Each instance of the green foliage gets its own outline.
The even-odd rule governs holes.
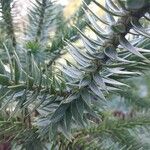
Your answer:
[[[12,0],[1,0],[1,7],[2,17],[4,21],[4,25],[6,29],[5,31],[7,32],[8,38],[10,38],[12,42],[11,44],[15,47],[16,47],[16,40],[14,31],[13,22],[11,11],[12,7],[11,6]]]
[[[10,40],[1,43],[2,50],[4,54],[0,61],[0,108],[2,118],[0,122],[1,129],[0,134],[1,139],[4,140],[4,136],[9,137],[15,149],[15,145],[20,145],[22,149],[45,149],[45,144],[49,139],[51,149],[116,149],[149,149],[150,146],[143,143],[135,136],[136,132],[140,136],[142,128],[148,132],[150,123],[149,116],[149,102],[146,98],[141,98],[134,91],[130,80],[139,76],[149,70],[150,61],[149,32],[149,23],[144,23],[149,21],[150,1],[132,1],[128,0],[124,1],[120,0],[115,1],[107,0],[105,7],[96,1],[91,0],[98,8],[104,10],[107,15],[103,18],[100,17],[88,6],[91,1],[85,1],[74,16],[68,21],[64,20],[62,15],[63,9],[62,7],[49,0],[36,0],[29,12],[29,24],[26,31],[27,40],[21,45],[17,43],[15,36],[13,22],[13,18],[11,14],[11,1],[1,1],[3,19],[7,26],[5,30]],[[124,98],[124,106],[129,105],[126,113],[122,110],[117,110],[117,108],[112,108],[113,100],[117,106],[117,98]],[[66,63],[58,63],[58,59],[63,53],[64,48],[68,50],[74,61],[65,60]],[[80,38],[83,44],[80,48],[74,42]],[[84,31],[85,27],[92,34],[89,38]],[[76,27],[69,27],[72,20]]]
[[[27,33],[27,39],[35,41],[41,43],[44,47],[44,44],[47,44],[50,34],[50,31],[54,30],[56,28],[57,22],[59,20],[56,20],[57,16],[59,13],[60,12],[56,11],[56,6],[49,0],[37,0],[32,4],[33,6],[29,12],[29,26],[27,28],[28,32]],[[59,10],[61,13],[61,8]]]

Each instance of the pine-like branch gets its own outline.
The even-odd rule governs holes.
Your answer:
[[[139,73],[129,72],[128,67],[133,64],[129,62],[118,57],[124,54],[124,56],[130,54],[129,59],[133,57],[140,58],[139,62],[144,60],[144,63],[150,63],[141,53],[145,51],[134,47],[124,38],[134,26],[132,23],[132,19],[138,21],[147,11],[149,13],[150,3],[148,3],[139,9],[134,11],[129,10],[124,13],[113,12],[108,9],[107,10],[97,2],[93,1],[96,5],[105,10],[110,15],[120,16],[119,17],[118,21],[113,23],[114,24],[109,26],[111,27],[111,32],[106,35],[97,30],[100,28],[96,26],[96,22],[92,22],[92,18],[89,17],[92,24],[88,26],[99,36],[103,36],[101,38],[102,43],[100,43],[90,40],[79,30],[82,36],[86,47],[89,53],[83,53],[76,47],[69,42],[68,41],[69,51],[77,62],[80,67],[70,66],[63,68],[63,72],[68,76],[68,80],[70,87],[70,91],[71,95],[66,96],[54,113],[50,119],[52,124],[59,124],[59,121],[65,120],[65,116],[69,114],[66,113],[70,107],[79,112],[81,111],[79,115],[72,113],[73,118],[75,118],[76,122],[84,126],[83,119],[84,115],[83,114],[83,109],[90,110],[87,107],[87,99],[96,99],[96,101],[105,101],[104,92],[109,89],[109,84],[124,85],[115,80],[120,77],[122,79],[130,77]],[[106,64],[110,64],[109,61],[112,63],[115,61],[122,61],[123,63],[119,66],[113,69],[105,67]],[[123,50],[122,54],[119,54],[116,49],[120,45],[127,50],[127,54]],[[94,42],[98,45],[102,45],[101,51],[97,51],[94,53],[95,48],[93,44]],[[108,69],[108,78],[106,78],[107,73],[103,78],[103,72]],[[137,67],[134,71],[140,71]],[[82,102],[85,107],[81,108]],[[78,103],[79,99],[80,101],[79,106]],[[72,80],[73,79],[76,81],[72,82]],[[120,70],[120,66],[123,70]],[[80,73],[84,71],[84,74]],[[116,65],[119,63],[117,62]],[[118,75],[121,74],[121,76]],[[113,91],[113,86],[112,89]]]
[[[97,24],[97,20],[101,20],[100,18],[91,12],[87,5],[84,4],[86,8],[85,12],[91,24],[87,23],[87,24],[92,31],[96,33],[98,39],[94,40],[88,37],[78,28],[85,46],[86,51],[81,51],[69,41],[67,43],[69,48],[68,49],[76,61],[74,65],[68,61],[68,66],[63,66],[60,68],[61,72],[58,76],[48,71],[48,68],[37,63],[33,54],[26,55],[28,59],[25,63],[26,68],[21,63],[15,51],[14,52],[14,59],[18,67],[14,67],[11,58],[9,61],[12,72],[8,73],[3,66],[3,61],[0,65],[4,68],[0,76],[0,83],[2,86],[0,90],[4,93],[0,97],[1,102],[5,98],[4,108],[11,102],[17,101],[18,102],[11,118],[18,109],[22,109],[28,107],[34,103],[34,110],[40,107],[40,109],[47,110],[47,114],[45,116],[46,124],[44,124],[44,129],[42,135],[47,134],[51,129],[50,133],[56,135],[58,130],[62,132],[68,138],[72,137],[70,134],[72,124],[79,125],[85,127],[90,117],[86,117],[91,115],[99,121],[100,121],[99,117],[95,111],[92,111],[91,107],[101,107],[106,100],[105,95],[110,92],[120,90],[120,87],[129,85],[122,83],[122,80],[139,74],[141,71],[146,69],[149,64],[150,55],[148,50],[135,47],[128,41],[124,38],[132,28],[139,31],[142,36],[146,34],[146,38],[149,35],[144,32],[142,27],[139,27],[139,19],[145,15],[145,13],[150,12],[150,2],[147,3],[139,9],[128,9],[124,10],[124,4],[121,10],[113,11],[108,7],[107,9],[100,5],[100,4],[93,0],[95,4],[109,13],[109,18],[113,22],[106,22],[109,27],[108,33],[104,32]],[[14,80],[9,77],[13,74],[18,77]],[[27,91],[27,100],[24,102],[24,96]],[[112,16],[118,16],[119,18],[117,22]],[[45,69],[44,73],[41,69]],[[92,13],[91,16],[88,12]]]
[[[1,0],[2,17],[3,17],[6,27],[6,31],[8,36],[11,40],[14,47],[15,49],[16,45],[16,39],[14,30],[13,21],[12,15],[11,12],[11,8],[12,10],[11,6],[12,0]]]
[[[52,60],[50,62],[49,60],[48,67],[49,67],[59,58],[60,58],[62,54],[66,53],[67,52],[62,52],[62,51],[66,45],[64,42],[65,39],[70,39],[70,41],[73,41],[71,42],[78,40],[80,38],[78,32],[75,27],[68,27],[68,24],[70,24],[70,22],[73,22],[75,26],[76,26],[81,29],[81,30],[85,28],[86,24],[85,20],[82,18],[84,18],[83,15],[84,17],[84,12],[82,8],[83,7],[85,6],[81,6],[75,14],[70,18],[66,21],[64,21],[64,17],[63,15],[62,17],[60,13],[60,17],[61,22],[59,26],[58,25],[57,30],[55,34],[56,35],[53,39],[52,44],[50,48],[50,49],[47,50],[51,52],[52,52],[54,56]],[[90,4],[92,0],[86,0],[87,5],[89,5]]]

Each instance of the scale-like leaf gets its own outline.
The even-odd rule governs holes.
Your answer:
[[[69,107],[66,111],[64,119],[66,126],[66,127],[69,133],[71,130],[71,126],[72,116],[71,109]]]
[[[67,65],[67,66],[60,64],[62,67],[60,68],[59,69],[67,75],[72,78],[77,79],[82,78],[83,75],[81,71],[78,71],[80,70],[72,66]]]
[[[39,94],[39,90],[37,89],[32,93],[31,97],[28,98],[23,104],[24,107],[26,108],[27,107],[35,101],[36,101],[37,98]]]
[[[70,103],[74,100],[78,99],[79,98],[79,94],[75,93],[71,95],[64,100],[63,103]]]
[[[94,73],[93,78],[95,82],[96,83],[104,90],[107,92],[107,87],[104,81],[103,82],[103,78],[99,75],[101,74],[96,73],[98,74],[95,74]]]
[[[95,94],[101,99],[106,101],[106,100],[102,92],[94,82],[89,85],[89,86],[92,92]]]
[[[112,73],[117,74],[130,75],[141,74],[138,72],[132,72],[124,70],[121,68],[114,68],[110,69],[107,69]]]
[[[100,116],[93,110],[92,111],[92,107],[91,109],[90,107],[84,100],[85,104],[84,102],[84,107],[87,112],[88,113],[94,117],[100,120]]]
[[[107,38],[107,35],[103,29],[98,25],[97,26],[97,22],[94,17],[90,15],[86,12],[86,15],[88,19],[91,23],[92,25],[99,34],[100,35],[103,37]]]
[[[110,58],[113,59],[117,59],[118,55],[118,54],[115,48],[109,47],[108,47],[104,49],[104,53]]]
[[[120,10],[112,0],[106,0],[106,3],[109,9],[110,9],[114,12],[118,14],[121,13],[119,14],[125,15],[125,12]]]
[[[132,18],[131,20],[131,24],[132,24],[134,30],[138,33],[146,37],[150,38],[150,33],[148,33],[146,29],[143,27],[142,26],[136,18]]]
[[[125,15],[119,12],[110,11],[110,10],[106,8],[95,0],[92,1],[103,10],[108,13],[115,16],[122,16]]]
[[[90,94],[88,90],[87,92],[84,88],[81,92],[81,96],[84,102],[89,106],[91,106],[91,103],[92,99]]]
[[[83,99],[77,99],[76,102],[76,106],[79,113],[82,119],[83,119],[84,108],[84,104],[82,100]]]
[[[90,61],[91,60],[87,57],[85,57],[87,56],[83,54],[85,53],[83,53],[76,47],[71,43],[68,41],[68,43],[67,43],[70,48],[71,48],[72,52],[69,53],[73,53],[76,57],[78,57],[84,62],[89,63]]]
[[[119,7],[121,9],[126,12],[126,9],[124,1],[120,0],[117,0],[115,1],[116,3]]]
[[[70,105],[71,104],[66,103],[68,104],[62,104],[59,106],[51,117],[50,119],[51,123],[55,123],[60,121],[64,116],[66,112],[66,111]]]
[[[91,14],[101,22],[107,25],[111,24],[109,23],[111,22],[107,22],[104,18],[100,18],[102,17],[96,15],[89,7],[89,5],[88,7],[86,3],[83,4],[87,7],[86,8],[91,12]],[[83,8],[84,11],[91,22],[92,23],[94,23],[95,22],[93,17],[87,14],[89,13]],[[99,27],[100,30],[103,31],[103,29]]]
[[[77,124],[82,126],[85,127],[85,124],[83,118],[79,112],[78,107],[77,109],[76,101],[71,104],[71,109],[72,115],[74,119]]]
[[[115,80],[108,78],[103,78],[103,82],[106,83],[114,85],[125,86],[130,87],[128,85]]]
[[[90,84],[91,80],[91,78],[89,77],[84,77],[81,81],[80,79],[79,88],[80,88],[84,87]]]
[[[78,78],[82,77],[76,74],[70,69],[69,70],[64,68],[60,68],[61,71],[70,77],[76,79],[80,79]]]
[[[139,52],[138,48],[135,47],[130,44],[124,37],[120,37],[119,40],[120,44],[126,49],[132,53],[142,58],[147,59]]]
[[[126,55],[124,55],[126,56],[122,58],[117,56],[121,54],[118,52],[117,51],[115,48],[111,47],[108,47],[104,49],[104,52],[110,59],[115,60],[120,62],[129,63],[135,63],[135,61],[131,61],[126,59],[124,59],[128,57],[132,54]],[[141,51],[140,50],[140,52],[141,52]]]

